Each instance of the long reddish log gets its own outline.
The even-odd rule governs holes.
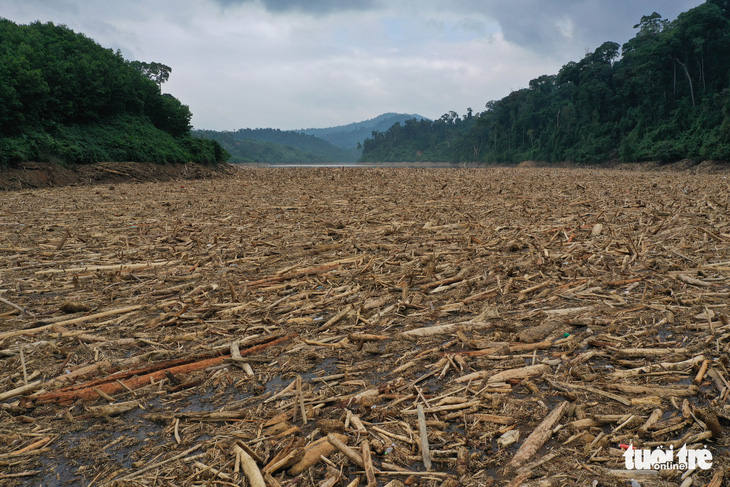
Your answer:
[[[160,370],[143,375],[132,377],[124,381],[105,382],[96,386],[89,386],[86,384],[81,384],[74,390],[62,390],[51,392],[34,397],[33,401],[38,404],[42,404],[52,402],[67,403],[77,399],[86,400],[91,400],[99,397],[97,390],[108,395],[110,395],[127,389],[135,389],[152,383],[160,380],[166,376],[166,371],[174,375],[192,372],[221,364],[231,356],[227,355],[203,360]]]
[[[90,400],[98,397],[97,390],[109,395],[129,389],[135,389],[160,380],[170,374],[185,374],[219,365],[231,358],[229,354],[190,362],[190,358],[171,361],[141,369],[115,374],[106,378],[43,394],[29,399],[36,404],[42,404],[54,402],[65,403],[78,399],[85,400]],[[274,346],[294,338],[298,334],[291,334],[266,343],[254,346],[240,352],[242,356],[254,354],[269,347]],[[121,373],[128,379],[124,380],[119,378]],[[179,363],[186,360],[188,363]]]
[[[123,381],[132,377],[145,375],[154,372],[165,369],[170,369],[174,367],[214,358],[230,357],[230,355],[222,355],[221,352],[215,352],[161,362],[137,369],[126,371],[120,371],[96,380],[72,385],[65,388],[59,389],[56,392],[90,388],[109,382]],[[278,336],[274,335],[275,336],[262,338],[257,345],[240,352],[242,356],[251,354],[269,346],[280,343]],[[293,338],[296,334],[289,335],[287,339]],[[266,345],[259,349],[261,345]]]

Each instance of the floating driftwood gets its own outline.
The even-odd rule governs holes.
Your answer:
[[[286,170],[246,169],[229,179],[72,187],[4,193],[0,220],[0,477],[2,485],[55,484],[109,485],[424,486],[615,485],[627,481],[718,486],[726,482],[730,333],[730,194],[724,175],[549,169],[310,169]],[[622,448],[682,447],[711,450],[714,468],[688,472],[627,470]]]

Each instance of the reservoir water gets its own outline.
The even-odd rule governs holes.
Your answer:
[[[478,167],[474,165],[467,166],[462,163],[438,162],[395,162],[373,163],[339,162],[323,162],[321,163],[306,163],[284,164],[241,163],[235,164],[238,167],[288,168],[446,168],[469,167]]]

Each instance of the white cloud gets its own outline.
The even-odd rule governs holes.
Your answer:
[[[556,25],[559,31],[565,38],[569,39],[573,39],[574,35],[574,27],[572,19],[567,17],[560,19],[556,20]]]

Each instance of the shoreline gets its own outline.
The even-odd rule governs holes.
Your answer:
[[[584,165],[566,162],[558,163],[549,163],[538,161],[524,161],[516,165],[475,163],[426,162],[278,164],[244,163],[225,163],[217,165],[203,165],[195,163],[177,164],[160,164],[133,162],[104,162],[91,164],[65,166],[44,162],[24,162],[17,167],[0,169],[0,191],[29,190],[27,189],[132,182],[160,182],[178,180],[190,180],[229,177],[241,170],[266,169],[291,170],[308,169],[314,170],[331,169],[436,169],[471,170],[502,169],[528,170],[535,169],[569,169],[593,171],[612,170],[642,172],[668,172],[698,174],[717,174],[730,173],[730,164],[716,161],[704,161],[700,163],[684,160],[665,164],[654,162],[628,163],[612,161],[598,165]]]
[[[62,166],[57,164],[44,162],[25,162],[14,168],[0,169],[0,191],[25,190],[29,189],[129,182],[145,182],[181,180],[209,179],[233,174],[234,170],[230,164],[202,165],[197,163],[175,164],[159,164],[132,162],[105,162],[81,165]]]

